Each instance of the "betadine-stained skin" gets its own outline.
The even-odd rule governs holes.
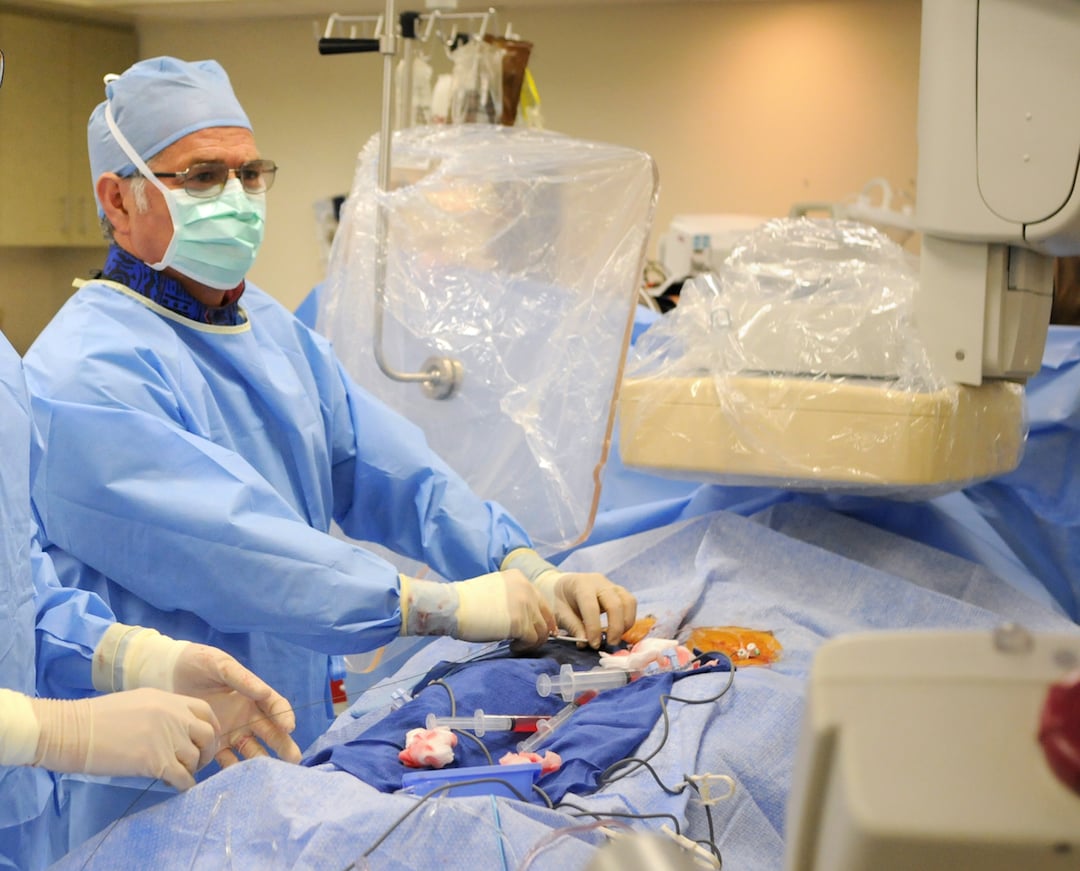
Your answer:
[[[738,668],[753,665],[768,665],[780,658],[782,646],[771,630],[757,630],[734,626],[694,628],[683,643],[688,647],[705,652],[722,652],[728,655]]]
[[[679,633],[681,644],[689,649],[704,652],[720,652],[726,654],[739,668],[751,665],[768,665],[780,658],[783,647],[772,631],[733,626],[695,627],[683,638],[683,632]],[[638,619],[620,640],[631,647],[647,638],[658,621],[652,614]]]

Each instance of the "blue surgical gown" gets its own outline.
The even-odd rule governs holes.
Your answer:
[[[35,417],[47,450],[33,493],[62,581],[98,591],[123,622],[151,626],[171,636],[211,644],[228,651],[289,699],[297,713],[296,741],[304,748],[329,726],[328,655],[364,652],[392,641],[400,629],[399,584],[395,567],[356,542],[375,542],[430,567],[452,581],[496,570],[507,552],[530,543],[521,527],[495,503],[483,501],[431,451],[419,429],[364,391],[345,373],[328,343],[250,282],[242,298],[245,320],[239,326],[213,326],[186,319],[119,284],[93,280],[79,289],[41,334],[24,359]],[[68,577],[69,555],[95,569]],[[351,541],[329,533],[335,520]]]
[[[61,587],[37,540],[30,504],[31,432],[29,406],[19,357],[6,339],[0,336],[0,499],[0,679],[0,686],[32,696],[75,697],[91,693],[91,654],[113,618],[102,601],[86,593]],[[0,767],[0,868],[38,869],[58,858],[64,844],[62,802],[53,776],[44,770],[27,767]],[[34,445],[34,460],[40,457]]]

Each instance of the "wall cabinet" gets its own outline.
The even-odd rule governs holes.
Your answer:
[[[104,246],[96,209],[86,143],[86,123],[95,105],[104,99],[104,74],[122,72],[137,59],[137,38],[133,27],[59,19],[16,13],[0,13],[0,44],[5,54],[5,75],[0,97],[0,246]]]

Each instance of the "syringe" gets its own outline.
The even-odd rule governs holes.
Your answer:
[[[426,719],[426,728],[431,729],[441,727],[471,731],[479,738],[489,731],[536,732],[540,723],[548,719],[546,716],[490,715],[484,713],[482,709],[477,709],[472,716],[452,717],[448,716],[442,717],[430,712]]]
[[[568,664],[563,664],[558,675],[540,674],[537,678],[537,693],[542,697],[546,697],[555,692],[559,693],[565,702],[572,702],[580,694],[589,690],[597,691],[624,686],[629,682],[630,674],[625,671],[601,668],[584,671],[576,671]]]
[[[517,750],[521,753],[532,752],[538,746],[550,737],[553,731],[559,728],[576,710],[596,696],[596,690],[588,690],[564,707],[551,718],[538,723],[535,734],[524,740],[517,745]]]

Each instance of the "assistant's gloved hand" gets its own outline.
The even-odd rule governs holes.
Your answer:
[[[507,555],[502,564],[502,570],[516,568],[523,572],[543,596],[555,614],[558,625],[571,635],[586,638],[593,649],[600,648],[602,631],[601,614],[607,614],[607,636],[610,643],[615,644],[636,620],[636,599],[630,592],[598,573],[563,573],[529,548],[520,548]]]
[[[95,652],[93,668],[93,686],[104,692],[144,687],[153,687],[201,699],[210,705],[220,725],[220,750],[215,757],[223,768],[243,758],[268,755],[264,745],[284,761],[299,762],[302,753],[289,735],[295,729],[295,717],[288,701],[228,654],[212,646],[174,640],[149,629],[116,624],[105,633]]]
[[[264,745],[286,762],[299,763],[303,755],[289,734],[295,729],[295,715],[287,700],[231,656],[215,647],[189,642],[177,658],[173,680],[174,692],[199,698],[209,703],[221,725],[221,749],[215,757],[223,768],[245,758],[268,755]]]
[[[448,635],[467,641],[495,641],[509,638],[516,642],[516,646],[526,648],[540,645],[556,627],[554,616],[549,606],[520,571],[512,570],[488,574],[465,581],[448,583],[432,582],[401,575],[402,635]]]
[[[218,722],[209,705],[201,700],[148,688],[87,699],[68,701],[29,698],[9,690],[0,690],[0,760],[5,764],[32,764],[58,772],[119,776],[141,776],[159,778],[181,791],[194,785],[194,773],[210,761],[217,747]]]

